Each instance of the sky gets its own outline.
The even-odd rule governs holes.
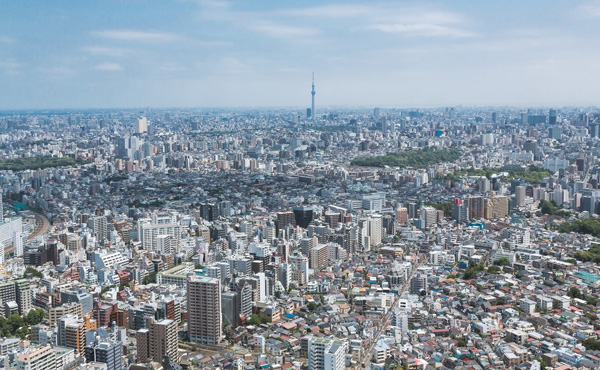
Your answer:
[[[0,0],[0,110],[24,109],[175,107],[310,107],[311,73],[315,73],[317,107],[385,107],[406,108],[456,106],[494,106],[549,107],[597,105],[600,95],[600,0],[417,1],[209,0],[54,0]]]

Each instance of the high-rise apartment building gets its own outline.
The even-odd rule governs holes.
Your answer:
[[[69,314],[59,318],[57,322],[58,330],[57,343],[59,346],[63,346],[75,349],[76,352],[83,355],[85,347],[85,340],[86,326],[84,320],[74,315]]]
[[[220,342],[222,336],[221,301],[221,285],[219,279],[200,276],[188,276],[187,295],[188,331],[190,341],[202,343],[215,344]]]
[[[408,220],[408,209],[405,207],[399,207],[396,211],[396,222],[401,223],[406,223]]]
[[[138,362],[145,363],[150,361],[161,362],[164,355],[168,356],[172,360],[177,361],[178,336],[177,327],[177,322],[169,319],[164,319],[157,322],[150,318],[148,321],[148,328],[138,330],[136,334],[137,354]]]
[[[461,199],[456,199],[453,201],[452,208],[452,219],[456,221],[458,222],[456,223],[464,223],[468,221],[469,219],[469,214],[467,205],[463,203]]]
[[[425,206],[420,208],[420,218],[425,221],[425,226],[426,228],[430,228],[437,224],[437,210],[434,208],[429,206]]]
[[[87,223],[89,228],[96,234],[99,241],[103,241],[108,239],[108,225],[106,216],[95,216],[97,217],[90,218]]]
[[[410,284],[410,290],[411,294],[423,295],[427,293],[427,275],[423,273],[418,273],[411,279]]]
[[[107,370],[122,370],[123,367],[122,362],[122,342],[113,340],[96,338],[92,343],[88,344],[85,348],[85,357],[87,362],[98,362],[105,363]]]
[[[32,350],[19,354],[16,359],[16,369],[21,370],[48,370],[57,368],[56,356],[52,345],[48,344],[36,347]]]
[[[83,317],[82,308],[81,304],[74,302],[66,303],[59,306],[50,308],[49,313],[49,322],[48,324],[52,327],[57,323],[59,318],[66,315],[70,315],[75,316],[80,318]]]
[[[345,357],[348,347],[347,341],[325,338],[310,338],[308,341],[308,370],[341,370],[345,369]]]
[[[525,204],[526,187],[524,186],[516,186],[515,191],[516,205],[519,207],[523,207]]]

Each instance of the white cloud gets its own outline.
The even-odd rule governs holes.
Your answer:
[[[219,70],[221,74],[228,75],[237,75],[242,74],[247,75],[253,72],[251,67],[245,63],[233,57],[225,57],[220,60],[219,66]]]
[[[8,61],[0,61],[0,68],[5,69],[16,69],[21,67],[21,64],[15,62],[11,60],[6,60]]]
[[[8,37],[6,36],[0,35],[0,43],[13,43],[17,41],[13,38]]]
[[[123,48],[114,47],[98,46],[91,46],[89,47],[85,47],[83,50],[88,53],[96,55],[108,56],[113,57],[121,57],[130,54],[131,50]]]
[[[279,37],[283,38],[294,37],[313,36],[318,34],[319,32],[318,28],[286,25],[279,24],[271,22],[257,22],[249,26],[250,29],[260,32],[268,36],[273,37]]]
[[[159,70],[166,72],[174,72],[187,70],[184,67],[175,63],[167,63],[159,67]]]
[[[152,41],[159,42],[172,41],[177,39],[180,37],[177,35],[172,33],[160,32],[148,32],[144,31],[132,30],[120,29],[122,30],[109,30],[95,31],[91,33],[96,36],[107,39],[125,41]]]
[[[387,33],[409,36],[426,37],[439,37],[462,38],[477,36],[475,34],[461,29],[434,24],[422,23],[416,23],[414,24],[376,24],[366,27],[369,29],[376,30]]]
[[[326,5],[322,6],[318,6],[305,8],[287,9],[275,11],[276,14],[286,16],[295,16],[313,18],[313,17],[332,18],[344,18],[363,17],[366,15],[373,13],[375,8],[371,6],[359,5]]]
[[[99,64],[94,67],[95,70],[106,71],[120,71],[123,69],[121,65],[117,63],[113,63],[107,62],[108,63],[103,63]]]
[[[573,16],[577,18],[577,19],[584,18],[590,19],[600,17],[600,0],[588,2],[579,5],[573,8]]]

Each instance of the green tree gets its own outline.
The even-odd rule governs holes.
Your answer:
[[[154,272],[150,274],[143,279],[142,284],[145,284],[156,283],[156,280],[157,272]]]
[[[494,261],[494,265],[499,266],[510,266],[510,262],[509,262],[508,258],[504,257],[502,257]]]
[[[573,298],[583,299],[583,295],[580,290],[576,287],[571,287],[569,291],[568,295]]]
[[[557,211],[556,210],[555,206],[552,203],[545,200],[541,200],[539,204],[539,207],[543,215],[544,214],[551,215],[555,215]]]
[[[600,350],[600,341],[597,340],[593,338],[589,338],[582,341],[583,346],[588,350]]]
[[[25,270],[24,275],[24,277],[27,277],[28,274],[30,274],[35,277],[42,278],[43,278],[43,274],[32,266],[28,266]]]
[[[488,273],[492,274],[496,274],[501,270],[500,267],[496,266],[497,265],[493,265],[489,267],[488,268]]]

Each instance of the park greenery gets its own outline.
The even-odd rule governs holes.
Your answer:
[[[562,233],[567,233],[574,232],[591,235],[595,237],[600,237],[600,219],[596,218],[589,218],[591,219],[576,220],[572,223],[566,222],[562,223],[557,230]],[[591,248],[590,251],[593,249],[597,249],[596,253],[600,258],[600,246]],[[575,259],[583,260],[578,258],[576,253]]]
[[[0,170],[8,170],[19,171],[31,169],[33,170],[38,169],[43,169],[53,167],[60,167],[73,166],[78,163],[75,159],[68,157],[62,157],[62,158],[47,156],[41,156],[37,157],[20,158],[0,160]]]
[[[355,158],[350,164],[356,166],[379,167],[389,166],[405,168],[403,167],[425,168],[433,164],[455,161],[460,158],[462,154],[460,151],[452,149],[445,149],[426,148],[422,149],[388,153],[382,156],[378,156]]]
[[[570,214],[570,212],[559,207],[556,204],[554,200],[550,202],[545,200],[541,200],[539,204],[540,211],[542,214],[551,215],[555,215],[563,217],[568,217]]]
[[[40,324],[46,316],[45,310],[40,308],[29,311],[28,315],[21,316],[17,313],[14,313],[7,318],[0,317],[0,330],[3,337],[17,337],[25,339],[29,332],[29,326]]]
[[[455,171],[452,173],[444,175],[439,175],[436,179],[443,181],[457,182],[464,176],[484,176],[490,179],[494,174],[503,173],[508,173],[508,176],[504,180],[509,181],[517,177],[523,178],[526,183],[536,184],[552,174],[551,171],[535,166],[529,166],[521,171],[513,169],[491,168],[487,168],[479,169],[471,168]]]

